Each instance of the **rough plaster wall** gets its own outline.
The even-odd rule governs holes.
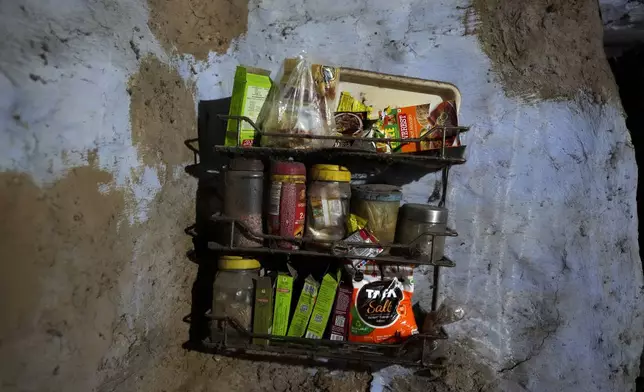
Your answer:
[[[480,22],[476,31],[485,52],[492,60],[496,73],[501,77],[507,93],[522,99],[542,99],[573,98],[579,94],[580,86],[584,86],[587,93],[600,103],[617,96],[610,69],[602,61],[589,61],[589,59],[601,59],[604,55],[601,37],[602,26],[599,20],[597,7],[592,1],[576,0],[558,3],[547,0],[535,0],[528,2],[489,0],[474,0],[471,11],[479,17]]]
[[[150,12],[149,25],[155,35],[168,51],[176,51],[180,54],[188,53],[200,60],[206,60],[210,51],[225,53],[233,39],[245,32],[247,28],[248,4],[246,0],[235,0],[214,2],[206,0],[188,0],[182,1],[148,0]]]
[[[137,48],[158,49],[147,30],[144,3],[60,1],[43,4],[39,2],[1,2],[0,24],[7,39],[1,44],[0,81],[2,93],[1,117],[2,181],[1,203],[3,218],[1,246],[2,313],[11,317],[3,323],[0,348],[2,391],[118,390],[131,377],[147,382],[143,375],[166,356],[177,352],[186,334],[182,318],[189,312],[190,290],[195,270],[184,257],[191,244],[181,230],[193,221],[195,183],[181,170],[192,154],[173,145],[194,135],[196,119],[193,89],[175,70],[147,57],[139,65]]]
[[[599,391],[631,389],[642,345],[641,266],[638,256],[634,156],[606,64],[598,50],[601,35],[593,20],[595,1],[540,3],[520,9],[508,1],[432,2],[341,1],[252,0],[248,5],[248,21],[198,38],[190,45],[192,27],[170,34],[162,26],[198,25],[200,14],[176,11],[174,21],[152,0],[149,5],[133,0],[108,1],[67,0],[0,2],[0,31],[8,38],[0,42],[0,167],[3,171],[0,205],[7,213],[0,250],[2,256],[2,312],[13,315],[1,330],[0,359],[3,390],[290,390],[365,390],[372,377],[363,373],[340,373],[210,357],[181,350],[188,328],[180,319],[189,312],[189,296],[195,270],[183,255],[190,246],[181,230],[191,221],[195,183],[181,171],[189,156],[174,144],[195,134],[193,87],[197,99],[216,99],[230,95],[234,67],[239,63],[277,69],[282,58],[305,49],[319,57],[341,65],[452,82],[463,92],[462,121],[474,126],[467,140],[469,163],[453,170],[449,202],[451,222],[462,235],[447,246],[459,266],[445,272],[444,294],[467,303],[469,318],[450,329],[455,366],[440,383],[430,384],[400,368],[385,369],[373,375],[373,390],[532,390]],[[405,201],[425,202],[436,177],[429,176],[405,187]],[[419,270],[417,299],[428,304],[430,283],[424,270]],[[190,57],[167,57],[161,47],[204,57],[204,45],[214,51],[205,62]],[[560,34],[536,35],[540,22],[566,26]],[[515,33],[512,24],[518,21],[527,26]],[[541,39],[536,47],[525,44],[531,38]],[[187,83],[179,82],[175,67]]]

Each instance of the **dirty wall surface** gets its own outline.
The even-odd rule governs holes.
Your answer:
[[[46,3],[26,0],[0,3],[0,30],[7,38],[0,43],[0,208],[4,217],[0,230],[0,310],[5,317],[0,328],[1,386],[8,391],[87,390],[110,391],[300,390],[503,391],[541,390],[584,391],[632,390],[642,346],[641,264],[638,255],[635,195],[637,177],[634,156],[613,82],[601,49],[601,26],[596,1],[533,1],[519,6],[510,1],[437,2],[333,1],[254,0],[248,3],[191,0],[164,2],[64,0]],[[461,123],[473,125],[467,139],[468,163],[451,171],[450,223],[461,235],[446,245],[458,267],[445,271],[443,295],[466,303],[468,318],[450,329],[453,366],[441,382],[429,383],[400,368],[383,369],[374,375],[215,358],[181,350],[189,329],[181,319],[190,312],[190,292],[197,268],[185,258],[191,244],[182,231],[194,218],[195,181],[182,171],[192,157],[180,143],[196,134],[196,101],[230,96],[234,67],[240,63],[277,70],[281,59],[304,50],[337,65],[452,82],[462,91]],[[403,187],[405,202],[426,202],[436,179],[432,174]],[[419,268],[416,300],[429,307],[430,272]]]

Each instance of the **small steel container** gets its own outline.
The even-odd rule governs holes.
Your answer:
[[[401,205],[399,212],[395,238],[396,243],[415,245],[424,255],[432,255],[432,260],[436,261],[444,258],[444,248],[445,236],[441,235],[434,235],[446,232],[447,226],[448,210],[446,208],[433,206],[422,204],[410,204]]]

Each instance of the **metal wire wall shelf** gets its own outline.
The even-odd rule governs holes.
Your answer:
[[[254,158],[266,161],[291,158],[306,164],[323,163],[345,164],[355,162],[391,167],[402,165],[415,166],[425,173],[442,170],[442,191],[439,206],[445,205],[449,167],[464,163],[465,146],[445,147],[447,137],[455,136],[467,131],[469,127],[437,127],[429,130],[423,137],[412,139],[361,138],[348,136],[324,136],[283,134],[263,131],[249,118],[241,116],[216,115],[224,122],[230,119],[238,121],[236,133],[238,141],[242,121],[250,124],[257,133],[254,146],[235,147],[218,145],[208,147],[209,151],[217,156]],[[369,364],[396,364],[430,370],[444,367],[444,361],[432,357],[436,341],[448,338],[444,330],[437,334],[421,333],[410,337],[403,342],[388,344],[367,344],[266,335],[253,333],[243,328],[232,319],[211,319],[212,336],[202,342],[204,350],[232,356],[267,356],[274,359],[313,360],[327,359],[364,365]],[[433,266],[432,302],[431,311],[437,310],[440,284],[440,267],[452,267],[456,264],[449,258],[433,259],[433,240],[431,252],[422,252],[416,245],[402,244],[370,244],[341,241],[315,241],[305,237],[301,238],[277,236],[253,231],[240,220],[220,215],[212,215],[210,221],[226,225],[227,241],[208,240],[208,249],[224,254],[260,256],[283,255],[289,258],[306,257],[319,257],[340,260],[353,259],[368,259],[387,264],[424,265]],[[414,154],[404,153],[386,153],[348,148],[305,148],[261,147],[261,137],[339,141],[356,141],[384,143],[390,147],[395,143],[401,144],[425,142],[429,140],[442,140],[441,148]],[[207,166],[197,163],[186,171],[194,175],[211,178],[220,173],[226,161],[217,160],[223,166]],[[235,238],[240,232],[260,240],[262,247],[236,246]],[[361,249],[381,246],[396,255],[357,256],[353,253]],[[421,235],[433,237],[439,236],[454,237],[458,234],[449,228],[446,232],[426,232]],[[195,153],[195,161],[200,154],[196,139],[185,140],[185,145]],[[288,241],[300,249],[283,249],[271,245],[279,241]],[[269,344],[252,344],[253,339],[265,339]]]
[[[352,363],[362,367],[372,364],[397,365],[427,369],[441,369],[445,367],[444,359],[433,357],[433,341],[448,339],[447,333],[442,329],[436,334],[421,333],[412,336],[401,342],[396,342],[373,344],[329,340],[325,339],[311,339],[252,333],[244,328],[231,318],[211,318],[212,327],[218,332],[213,332],[213,337],[206,339],[203,343],[205,347],[215,353],[233,355],[237,354],[264,355],[305,359],[313,361],[332,360]],[[253,339],[264,339],[267,344],[254,344]]]
[[[454,165],[465,163],[464,154],[465,146],[451,147],[445,147],[447,137],[457,136],[470,129],[466,127],[438,126],[427,131],[425,135],[419,138],[363,138],[351,136],[325,136],[302,134],[288,134],[262,131],[249,117],[239,116],[217,115],[222,121],[237,120],[237,130],[232,133],[238,140],[241,130],[242,121],[248,123],[256,132],[257,136],[253,146],[225,146],[217,145],[212,147],[214,153],[232,157],[251,157],[261,159],[292,158],[305,163],[313,163],[338,162],[338,160],[351,160],[365,162],[376,162],[382,164],[405,164],[423,167],[427,170],[437,170]],[[295,140],[339,141],[352,142],[369,142],[385,144],[391,148],[393,142],[400,145],[409,144],[416,144],[433,140],[442,140],[441,148],[415,153],[388,153],[369,151],[353,148],[305,148],[265,147],[261,146],[261,137],[281,138]],[[198,155],[199,149],[194,146],[196,139],[186,140],[186,146]]]
[[[444,232],[423,232],[418,237],[432,237],[432,247],[430,252],[424,252],[416,245],[390,243],[392,244],[365,243],[340,241],[326,241],[314,240],[304,237],[286,237],[255,232],[240,220],[219,215],[210,218],[214,221],[229,224],[228,235],[229,240],[226,245],[215,241],[209,241],[208,246],[212,250],[233,254],[256,255],[267,254],[265,255],[280,254],[296,256],[320,257],[342,259],[349,259],[354,258],[371,260],[382,263],[413,265],[429,265],[447,267],[454,267],[455,263],[446,256],[436,261],[432,257],[433,252],[434,236],[447,236],[454,237],[458,234],[450,229]],[[271,244],[278,242],[288,242],[298,246],[310,247],[325,250],[285,249],[274,246],[240,247],[235,245],[237,235]],[[368,248],[380,248],[403,252],[406,256],[379,255],[373,256],[362,256],[356,251]]]

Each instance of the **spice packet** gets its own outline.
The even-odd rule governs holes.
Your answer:
[[[376,121],[368,119],[367,112],[343,112],[337,111],[335,115],[336,130],[339,132],[340,136],[347,136],[355,138],[357,140],[336,140],[334,147],[339,148],[350,148],[376,152],[376,145],[374,142],[361,140],[360,139],[373,137],[373,127]]]
[[[328,273],[324,276],[322,282],[309,324],[305,337],[311,339],[321,339],[325,332],[335,297],[339,280],[340,280],[341,272],[339,269],[335,277]]]
[[[354,268],[360,268],[368,259],[364,259],[374,257],[383,252],[383,247],[349,247],[348,256],[352,256],[351,261]],[[377,238],[366,228],[362,228],[347,237],[344,241],[347,242],[352,242],[370,244],[377,244],[378,242]]]
[[[368,221],[365,219],[355,214],[350,214],[348,215],[346,223],[347,233],[352,233],[366,227]]]
[[[454,101],[442,101],[430,114],[430,105],[428,104],[397,108],[388,107],[379,113],[379,119],[376,125],[378,132],[373,133],[376,138],[413,139],[423,138],[428,141],[403,143],[405,142],[376,143],[377,152],[389,153],[394,152],[411,153],[441,148],[443,137],[443,128],[433,129],[434,127],[449,126],[457,126],[456,106]],[[445,142],[446,147],[461,146],[458,131],[454,130],[445,130],[446,137]]]
[[[368,117],[373,110],[373,107],[366,105],[362,102],[354,98],[350,93],[346,92],[341,92],[340,98],[338,104],[336,111],[339,112],[366,112]]]
[[[277,277],[275,295],[275,302],[272,329],[272,335],[281,336],[285,336],[288,328],[291,305],[293,282],[293,277],[287,273],[282,273],[280,272]]]
[[[315,303],[320,285],[310,274],[305,280],[291,323],[289,327],[287,336],[294,337],[302,337],[304,334]]]
[[[377,127],[381,131],[385,138],[398,139],[415,139],[420,137],[423,129],[427,130],[430,104],[421,105],[397,108],[386,107],[379,115],[379,120]],[[400,152],[407,153],[419,151],[420,147],[419,143],[411,143],[391,142],[390,144],[384,143],[377,143],[377,152]]]
[[[335,112],[336,130],[344,136],[350,136],[359,137],[360,133],[364,130],[364,124],[367,119],[367,112],[349,112],[339,111]]]
[[[256,278],[255,289],[255,300],[253,320],[253,332],[261,334],[270,334],[272,325],[273,313],[273,292],[272,279],[268,276]],[[264,345],[268,344],[268,339],[263,339],[253,338],[253,344]]]
[[[368,221],[365,219],[355,214],[349,214],[346,223],[347,232],[353,233],[343,240],[345,242],[379,243],[378,242],[377,238],[366,228]],[[345,264],[345,269],[352,277],[356,275],[356,273],[363,273],[364,265],[373,264],[377,266],[371,259],[364,259],[364,257],[374,257],[383,252],[383,248],[379,247],[375,248],[355,248],[349,248],[347,252],[349,256],[361,257],[354,259],[349,259],[347,264]]]
[[[456,108],[456,102],[451,100],[441,102],[435,109],[434,107],[428,119],[428,125],[429,129],[435,127],[458,126],[458,122]],[[422,151],[442,148],[443,130],[441,129],[434,129],[427,137],[428,141],[421,142],[421,149]],[[452,130],[445,130],[446,135],[445,142],[445,147],[456,147],[461,145],[459,133]],[[421,135],[424,136],[427,131]]]
[[[338,287],[338,291],[337,293],[331,320],[331,325],[330,340],[341,341],[345,341],[348,339],[349,329],[349,315],[352,293],[351,285],[343,282]]]
[[[236,69],[229,113],[230,116],[245,116],[256,122],[269,93],[272,83],[270,77],[270,71],[258,68],[242,66],[240,65]],[[251,125],[244,121],[230,119],[227,123],[227,129],[224,146],[253,146],[256,132]],[[239,135],[237,132],[238,124],[240,128]]]

